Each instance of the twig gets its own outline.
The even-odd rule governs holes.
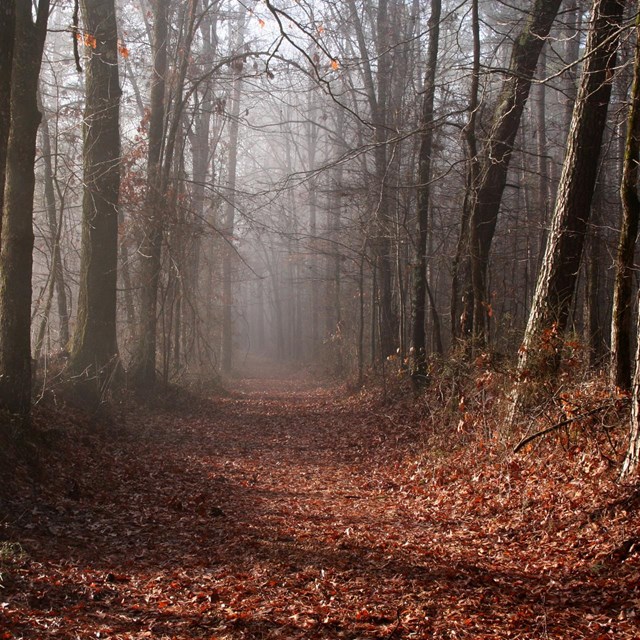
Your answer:
[[[386,637],[386,640],[391,640],[398,630],[400,626],[401,622],[401,611],[398,607],[396,617],[396,623],[394,627],[391,631]]]
[[[562,421],[542,430],[528,436],[521,440],[514,449],[512,453],[516,453],[522,449],[528,443],[537,438],[545,435],[564,426],[566,426],[572,423],[591,416],[613,407],[616,406],[611,403],[607,403],[591,410],[568,419]]]

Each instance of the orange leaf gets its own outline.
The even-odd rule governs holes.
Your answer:
[[[331,66],[333,70],[337,70],[339,67],[339,63],[336,59],[332,59],[331,64]]]

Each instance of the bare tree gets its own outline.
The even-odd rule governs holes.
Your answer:
[[[69,346],[69,311],[64,276],[61,242],[62,223],[58,219],[58,207],[56,197],[56,179],[53,158],[53,149],[48,118],[39,92],[39,108],[42,114],[42,120],[40,128],[44,166],[44,188],[45,204],[49,229],[49,241],[51,252],[51,264],[48,287],[42,319],[36,336],[34,357],[35,361],[39,361],[48,326],[50,312],[53,301],[54,291],[57,295],[57,302],[60,327],[59,343],[62,350],[66,350]],[[60,215],[64,210],[63,200],[60,204]]]
[[[509,166],[520,121],[530,90],[539,57],[562,0],[536,0],[521,31],[514,41],[509,68],[493,114],[490,135],[484,150],[480,180],[473,197],[470,225],[470,246],[473,299],[473,332],[475,340],[480,344],[484,344],[487,338],[487,320],[489,304],[486,281],[490,250],[497,222]]]
[[[138,340],[131,368],[131,375],[137,387],[154,387],[156,379],[156,349],[158,284],[160,275],[163,228],[162,152],[165,117],[165,94],[166,90],[169,0],[158,0],[155,4],[152,48],[153,56],[153,72],[152,77],[148,140],[147,187],[144,208],[147,223],[140,252],[142,285],[140,311],[140,329],[137,336]]]
[[[637,191],[638,185],[638,163],[640,159],[640,38],[636,32],[636,47],[633,78],[624,154],[622,179],[620,188],[622,205],[622,221],[617,253],[611,331],[611,356],[610,379],[612,384],[623,389],[628,389],[631,382],[632,296],[635,248],[640,219],[640,202]],[[638,382],[633,382],[636,390]],[[636,420],[640,418],[636,411]]]
[[[228,192],[224,226],[224,231],[226,243],[223,249],[222,275],[223,282],[222,352],[221,365],[223,371],[228,372],[232,369],[233,342],[233,328],[232,314],[233,306],[232,273],[235,249],[233,242],[236,200],[235,195],[236,190],[240,104],[242,92],[242,75],[243,63],[242,59],[236,59],[232,64],[233,77],[230,101],[230,112],[228,168],[227,183]],[[244,17],[242,17],[238,30],[236,53],[241,50],[244,38]]]
[[[70,370],[83,381],[97,382],[95,391],[100,391],[118,369],[119,361],[116,334],[116,304],[118,241],[118,205],[120,182],[120,147],[119,110],[121,93],[118,66],[118,40],[114,0],[82,0],[82,9],[86,38],[90,38],[91,46],[86,47],[88,57],[85,76],[86,96],[84,119],[84,143],[83,152],[84,174],[83,217],[81,272],[78,313],[71,352]]]
[[[555,336],[561,336],[565,330],[576,283],[593,196],[611,90],[611,81],[615,67],[619,33],[624,7],[624,0],[594,0],[586,48],[586,57],[577,98],[575,104],[559,188],[549,236],[519,359],[518,368],[521,376],[541,363],[551,371],[557,368],[559,352],[554,344],[545,349],[540,342],[545,332],[551,332]],[[519,408],[521,393],[516,389],[515,410]]]
[[[424,377],[426,373],[426,332],[425,328],[428,284],[427,258],[430,210],[430,184],[432,179],[431,160],[433,152],[434,102],[435,98],[441,12],[441,0],[432,0],[429,22],[429,41],[427,55],[427,65],[422,103],[420,146],[418,160],[418,181],[417,215],[418,225],[417,258],[414,276],[414,312],[412,332],[413,361],[414,375]],[[442,347],[440,342],[440,352]]]
[[[15,30],[15,0],[9,0],[0,6],[0,215],[3,209],[7,148],[10,124],[12,63],[13,59]],[[1,229],[1,214],[0,216],[0,231]]]
[[[31,403],[31,355],[30,334],[32,285],[32,252],[34,240],[32,225],[35,178],[34,171],[37,132],[41,117],[37,104],[38,80],[47,28],[50,0],[39,0],[34,21],[31,0],[17,0],[15,8],[15,42],[11,86],[11,127],[7,145],[6,172],[2,220],[2,233],[0,255],[0,407],[28,416]]]

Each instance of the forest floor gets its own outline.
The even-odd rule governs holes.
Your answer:
[[[100,432],[88,432],[83,424],[74,425],[72,412],[54,415],[71,423],[49,431],[56,457],[32,492],[14,494],[0,502],[5,512],[0,523],[0,638],[200,638],[204,639],[263,638],[489,638],[566,639],[640,638],[640,491],[618,485],[608,458],[572,445],[549,458],[542,449],[514,457],[504,445],[442,443],[442,447],[428,446],[430,434],[444,427],[428,423],[428,413],[417,413],[413,401],[385,402],[375,395],[348,394],[343,387],[320,385],[297,375],[272,380],[240,378],[229,392],[210,398],[185,398],[172,408],[139,408]]]

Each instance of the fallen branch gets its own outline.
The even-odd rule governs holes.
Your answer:
[[[527,444],[537,438],[546,435],[551,432],[575,422],[591,416],[613,407],[616,405],[612,403],[607,403],[571,418],[566,419],[551,426],[528,436],[521,440],[514,449],[513,454],[517,453]]]

